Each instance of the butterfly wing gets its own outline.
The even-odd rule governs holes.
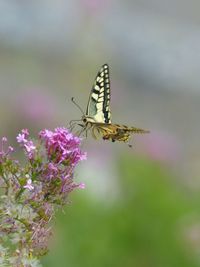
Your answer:
[[[111,122],[110,100],[110,83],[109,72],[109,68],[107,64],[104,64],[101,68],[96,77],[90,95],[88,103],[86,112],[86,116],[91,117],[93,118],[95,122],[100,123],[106,123],[110,124]]]
[[[102,138],[105,140],[119,141],[122,141],[127,142],[132,134],[141,134],[150,133],[148,132],[150,131],[139,128],[133,127],[129,127],[125,125],[113,124],[99,124],[99,123],[95,126],[97,127],[99,132],[101,132]]]

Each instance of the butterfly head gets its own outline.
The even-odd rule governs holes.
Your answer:
[[[92,117],[85,115],[83,115],[82,118],[83,123],[86,124],[91,123],[95,123],[95,119]]]
[[[87,123],[87,119],[85,115],[83,115],[82,118],[83,123],[86,124]]]

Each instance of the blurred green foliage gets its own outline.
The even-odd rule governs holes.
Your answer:
[[[66,213],[60,212],[55,224],[57,231],[54,238],[53,243],[50,253],[46,257],[43,262],[44,266],[75,267],[105,266],[126,267],[130,267],[134,266],[141,267],[197,267],[200,263],[195,246],[187,235],[188,222],[187,218],[189,218],[198,211],[198,201],[195,195],[191,196],[179,183],[179,182],[166,168],[158,163],[129,156],[124,156],[119,159],[118,165],[120,177],[115,179],[120,186],[120,192],[116,202],[109,203],[109,195],[102,201],[96,200],[88,195],[87,188],[85,191],[74,193],[72,199],[73,203],[66,208]]]

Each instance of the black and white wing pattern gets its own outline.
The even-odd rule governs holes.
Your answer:
[[[86,115],[82,110],[76,103],[72,100],[77,107],[81,110],[83,114],[82,119],[82,124],[77,124],[82,127],[81,131],[79,133],[79,137],[82,133],[86,132],[86,138],[87,136],[87,131],[91,132],[92,136],[96,139],[100,137],[104,140],[109,140],[113,142],[117,141],[124,142],[128,142],[132,134],[139,133],[149,133],[149,131],[140,128],[132,127],[120,124],[114,124],[111,122],[110,99],[110,85],[109,68],[107,64],[104,64],[101,68],[96,77],[90,94],[86,111]]]
[[[111,124],[111,120],[110,101],[110,83],[109,72],[109,68],[107,64],[104,64],[101,68],[97,75],[92,88],[89,99],[87,107],[86,114],[87,117],[92,117],[96,123],[104,123]]]

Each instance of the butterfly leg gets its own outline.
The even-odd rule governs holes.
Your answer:
[[[130,140],[128,139],[130,139],[130,135],[128,133],[126,136],[125,135],[121,141],[123,141],[127,144],[129,148],[132,148],[132,144],[130,144]]]
[[[71,132],[75,127],[77,125],[81,125],[76,122],[79,122],[83,120],[72,120],[68,123],[67,127],[67,129],[68,127]]]
[[[126,142],[129,148],[132,148],[133,147],[131,143],[130,145],[130,135],[128,135],[126,140],[123,141]]]
[[[74,131],[73,130],[76,125],[76,123],[69,122],[71,123],[68,124],[70,125],[66,127],[68,127],[70,131]]]
[[[86,139],[88,136],[88,132],[92,127],[91,125],[90,127],[86,128]]]
[[[88,132],[92,127],[92,125],[88,125],[90,126],[86,128],[86,139],[88,136]]]
[[[78,124],[80,126],[84,128],[80,129],[82,130],[78,132],[77,135],[80,136],[81,136],[81,135],[85,130],[86,135],[86,139],[87,137],[88,131],[94,126],[90,125]]]
[[[83,128],[81,130],[76,132],[75,134],[79,137],[80,137],[82,133],[86,130],[86,127],[82,126]]]

